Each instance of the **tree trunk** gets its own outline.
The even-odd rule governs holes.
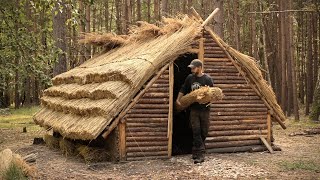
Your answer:
[[[313,59],[312,48],[313,48],[312,41],[312,23],[311,21],[312,17],[312,13],[309,13],[308,32],[308,50],[307,54],[306,71],[306,105],[305,114],[308,115],[310,110],[309,107],[310,106],[312,102],[312,98],[313,94],[312,95],[313,83],[312,85],[313,79],[313,70],[312,72],[313,66],[313,62],[312,64]]]
[[[223,29],[224,19],[224,13],[223,4],[223,0],[215,0],[215,5],[214,9],[217,8],[221,9],[218,12],[214,17],[214,30],[217,34],[218,35],[223,39],[224,37]]]
[[[141,0],[137,0],[137,21],[141,21]]]
[[[318,67],[318,74],[316,86],[314,93],[314,100],[312,104],[311,112],[309,117],[310,117],[311,120],[315,121],[319,121],[320,111],[320,71]]]
[[[280,48],[281,66],[281,74],[282,78],[281,85],[281,106],[284,112],[287,112],[287,85],[286,70],[286,37],[285,32],[286,27],[285,20],[285,15],[284,13],[280,13],[280,32],[281,36],[280,43]],[[285,6],[285,2],[281,0],[280,1],[280,11],[284,11],[286,9]]]
[[[58,56],[58,60],[54,65],[53,71],[53,75],[55,76],[64,72],[66,72],[67,68],[66,49],[66,12],[65,1],[63,0],[59,3],[57,2],[55,3],[55,7],[53,10],[54,17],[53,20],[53,35],[55,42],[55,46],[61,50],[62,51]],[[62,10],[60,10],[61,5],[62,6]]]

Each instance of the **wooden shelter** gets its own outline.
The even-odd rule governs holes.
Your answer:
[[[214,86],[222,88],[225,98],[221,101],[211,104],[209,133],[206,143],[207,152],[234,152],[253,151],[260,148],[263,140],[267,139],[267,145],[272,145],[272,121],[277,122],[285,129],[283,122],[286,118],[283,113],[269,84],[264,80],[260,70],[254,59],[239,52],[230,47],[222,40],[208,27],[203,25],[202,19],[195,13],[180,19],[168,19],[159,27],[145,23],[139,27],[135,27],[132,34],[115,43],[116,47],[105,53],[90,59],[80,66],[53,78],[53,86],[46,90],[41,100],[43,108],[33,116],[36,123],[50,129],[68,139],[90,141],[98,138],[105,137],[107,143],[117,146],[114,156],[119,156],[120,160],[130,160],[152,158],[167,158],[175,154],[187,153],[191,151],[192,135],[189,125],[187,112],[176,113],[174,105],[178,92],[186,77],[190,72],[187,66],[195,57],[204,61],[205,73],[210,74],[214,81]],[[108,42],[108,47],[113,43]],[[94,37],[92,41],[97,41]]]

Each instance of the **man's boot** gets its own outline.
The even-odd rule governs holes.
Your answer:
[[[202,152],[200,153],[198,153],[198,155],[194,160],[194,164],[196,164],[204,162],[204,153]]]

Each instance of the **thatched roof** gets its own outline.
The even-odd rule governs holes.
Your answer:
[[[143,22],[140,22],[138,26],[132,27],[129,36],[119,36],[112,34],[103,35],[95,34],[88,35],[82,42],[105,46],[110,50],[106,53],[91,59],[78,67],[57,76],[52,79],[54,86],[44,91],[44,95],[41,99],[42,109],[34,115],[34,120],[37,124],[50,128],[68,138],[88,140],[97,138],[102,132],[121,111],[129,104],[131,100],[148,80],[162,67],[166,64],[175,60],[178,56],[187,52],[191,44],[202,28],[200,23],[187,17],[183,19],[164,19],[160,27]],[[286,118],[277,102],[276,98],[272,89],[263,78],[260,70],[256,62],[251,58],[233,49],[212,32],[212,36],[226,52],[230,56],[232,61],[258,94],[264,101],[277,121],[281,124]]]
[[[52,78],[53,86],[45,90],[41,99],[42,109],[34,115],[34,121],[38,124],[45,127],[50,128],[68,138],[88,140],[97,138],[97,137],[130,101],[155,72],[170,61],[174,61],[180,54],[186,53],[194,39],[200,32],[200,24],[186,16],[183,20],[175,20],[181,24],[178,28],[177,23],[165,23],[159,27],[144,25],[139,27],[135,27],[129,36],[126,41],[114,40],[119,47],[112,50],[104,54],[93,58],[78,67]],[[147,32],[152,32],[156,29],[158,33],[147,34]],[[106,39],[106,43],[111,42]],[[108,38],[115,38],[110,36]]]

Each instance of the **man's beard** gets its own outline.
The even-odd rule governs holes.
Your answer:
[[[192,72],[193,75],[199,75],[199,72]]]

